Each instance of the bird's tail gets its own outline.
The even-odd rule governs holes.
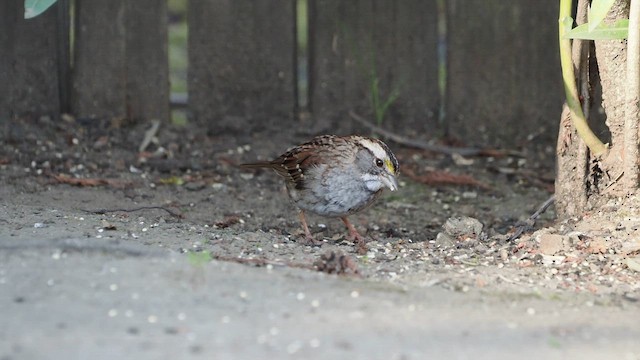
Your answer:
[[[252,169],[263,168],[273,168],[273,164],[269,161],[259,161],[261,162],[250,163],[240,164],[239,166],[242,168]]]

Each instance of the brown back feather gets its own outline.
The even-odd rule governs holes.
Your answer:
[[[331,135],[323,135],[314,138],[308,142],[295,147],[291,149],[272,161],[265,161],[240,165],[244,168],[270,168],[274,170],[297,189],[303,189],[304,185],[305,169],[312,168],[320,164],[324,163],[323,158],[324,149],[332,147],[335,141],[345,141],[339,137]]]

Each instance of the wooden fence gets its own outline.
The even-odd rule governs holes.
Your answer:
[[[192,120],[210,131],[225,131],[227,123],[242,124],[243,131],[249,131],[305,126],[312,130],[340,133],[363,130],[351,121],[346,113],[351,109],[373,119],[372,92],[375,86],[382,100],[397,94],[381,125],[398,132],[429,138],[447,132],[475,144],[516,144],[544,127],[547,141],[555,137],[562,99],[562,91],[557,50],[557,0],[446,0],[446,16],[437,14],[437,0],[308,0],[308,66],[300,73],[296,27],[296,0],[189,0],[188,16],[189,32],[188,109]],[[75,0],[75,33],[70,50],[68,0],[61,0],[45,13],[31,20],[23,20],[22,0],[0,0],[0,120],[46,115],[56,116],[67,111],[78,117],[147,119],[155,118],[167,121],[170,115],[167,37],[167,0]],[[446,97],[438,89],[438,22],[446,19],[447,50]],[[308,99],[311,120],[300,120],[299,98]],[[437,112],[442,102],[446,106],[446,122],[439,121]],[[307,93],[300,94],[297,81],[308,78]]]

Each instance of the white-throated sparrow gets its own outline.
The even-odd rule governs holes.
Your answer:
[[[347,227],[350,239],[354,240],[360,253],[366,251],[365,240],[348,220],[347,216],[363,210],[373,203],[386,186],[392,191],[398,188],[396,177],[399,172],[398,161],[386,144],[379,140],[355,135],[343,136],[324,135],[315,137],[310,141],[289,150],[274,160],[240,165],[246,168],[271,168],[286,180],[286,184],[289,195],[300,210],[299,216],[304,229],[306,242],[310,244],[318,244],[309,230],[305,217],[305,211],[328,217],[339,217]]]

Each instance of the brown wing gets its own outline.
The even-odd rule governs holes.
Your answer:
[[[305,177],[307,172],[318,165],[326,163],[326,159],[332,156],[327,156],[327,152],[332,148],[339,147],[345,143],[345,137],[340,137],[333,135],[318,136],[307,142],[291,149],[272,161],[240,165],[246,168],[271,168],[284,178],[297,189],[303,189],[305,186]],[[343,156],[346,154],[339,154]]]
[[[286,152],[272,162],[276,171],[291,183],[294,184],[296,189],[303,189],[305,185],[305,178],[306,174],[310,169],[326,162],[326,158],[325,153],[327,149],[334,146],[334,141],[341,141],[341,138],[331,135],[322,135],[314,138],[308,142],[298,146]]]

